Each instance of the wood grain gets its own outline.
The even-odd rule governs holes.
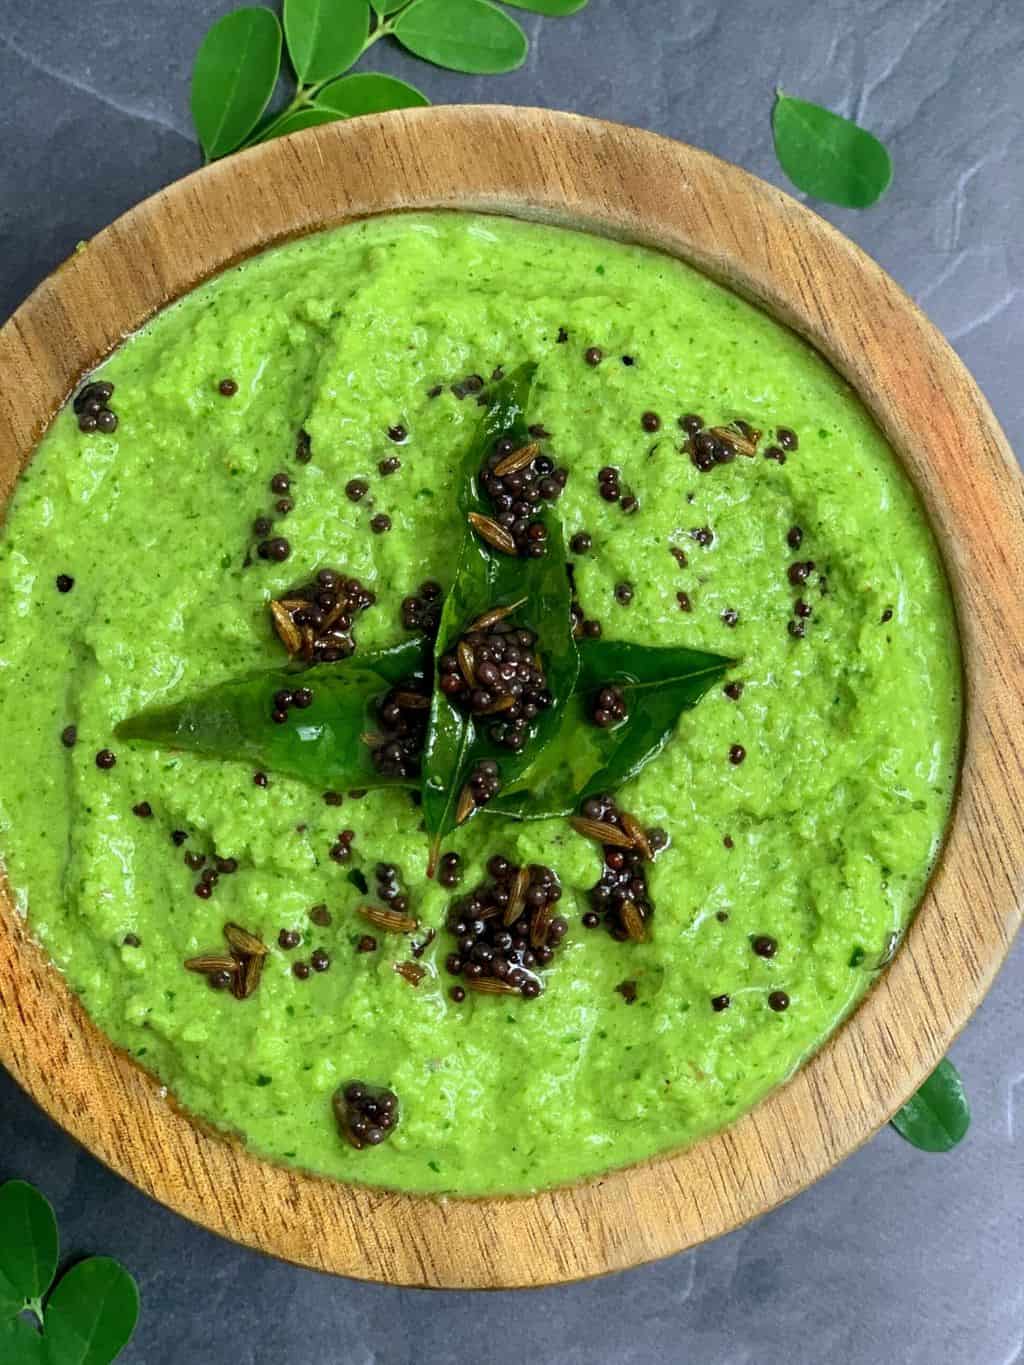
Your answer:
[[[716,1236],[792,1196],[869,1138],[929,1073],[979,1002],[1020,923],[1024,865],[1021,698],[1024,694],[1024,485],[990,409],[952,350],[899,288],[848,240],[784,194],[704,153],[636,130],[539,110],[455,107],[408,111],[322,127],[212,166],[158,194],[117,221],[41,285],[0,333],[0,500],[5,500],[45,427],[81,375],[159,308],[231,262],[282,240],[360,216],[407,208],[459,207],[570,225],[663,249],[689,261],[756,302],[812,342],[859,391],[920,488],[944,551],[959,614],[966,668],[965,762],[951,832],[923,904],[897,959],[848,1023],[796,1077],[733,1127],[686,1150],[579,1186],[523,1198],[441,1201],[345,1186],[264,1164],[177,1113],[158,1085],[98,1034],[34,944],[9,899],[0,895],[0,1060],[53,1118],[102,1160],[163,1203],[218,1232],[298,1263],[337,1273],[407,1285],[496,1287],[536,1285],[593,1275],[663,1256]]]

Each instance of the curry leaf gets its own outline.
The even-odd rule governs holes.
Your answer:
[[[439,66],[462,72],[477,74],[495,74],[510,71],[521,66],[529,49],[526,35],[517,23],[488,0],[414,0],[413,4],[400,13],[394,27],[395,38],[412,53]]]
[[[873,135],[852,122],[818,105],[786,95],[779,90],[772,115],[775,149],[783,171],[798,188],[815,197],[843,207],[864,208],[877,202],[889,186],[892,176],[891,158],[885,146]]]
[[[588,0],[505,0],[505,3],[518,8],[553,17],[566,16],[576,13],[587,5]]]
[[[239,146],[256,125],[273,92],[279,74],[281,51],[281,29],[276,16],[266,8],[246,7],[227,14],[208,31],[196,56],[191,84],[191,113],[201,144],[208,160],[223,156]]]
[[[368,0],[284,0],[283,17],[285,35],[292,64],[301,84],[317,84],[345,72],[358,58],[366,45],[369,33],[370,13]]]
[[[314,692],[314,705],[304,713],[301,728],[268,725],[270,701],[276,691],[294,687],[298,676],[293,669],[274,669],[225,682],[173,705],[149,709],[119,724],[117,736],[166,748],[193,751],[210,757],[248,761],[262,769],[291,776],[322,788],[416,786],[418,780],[383,778],[368,766],[359,736],[375,723],[371,708],[388,684],[425,676],[430,666],[430,647],[417,636],[391,648],[362,654],[349,663],[316,666],[300,675]],[[485,812],[527,819],[570,813],[588,792],[618,787],[655,758],[674,731],[681,712],[694,706],[729,666],[729,659],[684,648],[652,647],[600,640],[584,640],[579,645],[581,666],[572,701],[565,707],[558,729],[534,759],[535,745],[526,756],[526,766],[509,780],[507,791],[487,807]],[[430,743],[463,757],[444,760],[452,772],[469,754],[473,737],[468,720],[454,708],[441,712]],[[620,686],[627,698],[629,719],[613,729],[600,730],[589,721],[594,692],[610,681]],[[481,585],[470,606],[469,586],[476,576],[468,570],[456,580],[465,597],[456,594],[450,613],[456,624],[472,615],[477,600],[487,600],[486,557],[476,549]],[[307,732],[307,719],[317,723]]]
[[[44,1322],[45,1328],[46,1358],[50,1365],[110,1365],[131,1338],[138,1320],[139,1298],[136,1281],[122,1266],[108,1257],[92,1257],[73,1266],[59,1281],[48,1302]]]
[[[470,718],[453,706],[440,689],[434,687],[430,717],[422,761],[422,807],[427,831],[438,839],[452,827],[460,789],[460,778],[466,771],[469,750],[473,740],[473,727]],[[487,555],[475,537],[465,536],[461,545],[453,585],[446,597],[440,620],[434,667],[443,647],[454,645],[464,624],[485,608],[477,604],[487,602],[489,577]]]
[[[599,640],[582,640],[580,647],[580,672],[574,697],[567,709],[558,736],[523,774],[516,789],[490,802],[486,812],[532,820],[570,813],[589,795],[619,788],[655,758],[675,732],[681,712],[694,707],[732,664],[729,658],[686,648],[665,648]],[[595,692],[611,683],[622,691],[627,707],[627,718],[613,728],[601,729],[590,721]]]
[[[560,522],[549,516],[547,553],[539,559],[526,559],[489,552],[467,524],[460,549],[454,584],[446,599],[435,647],[435,663],[453,647],[473,619],[494,607],[526,600],[520,620],[536,632],[553,704],[538,716],[529,745],[519,755],[496,745],[489,737],[486,722],[478,727],[435,687],[423,761],[423,810],[427,831],[434,836],[434,846],[451,829],[461,788],[473,766],[487,757],[498,760],[502,784],[511,785],[557,732],[576,683],[580,663],[571,627],[571,594]],[[477,474],[494,442],[505,435],[521,446],[530,440],[525,417],[536,365],[525,364],[493,386],[489,405],[463,461],[459,490],[459,511],[466,518],[472,512],[491,512],[478,493]]]
[[[970,1109],[959,1074],[949,1059],[944,1059],[911,1099],[898,1111],[891,1121],[892,1125],[901,1136],[915,1147],[928,1152],[946,1152],[956,1146],[967,1133],[970,1122]]]
[[[391,76],[379,73],[368,72],[345,76],[324,87],[315,98],[317,107],[335,111],[344,116],[356,116],[403,108],[429,105],[430,101],[424,94],[410,84]]]
[[[492,758],[498,765],[503,789],[512,790],[559,733],[570,708],[579,668],[578,655],[571,627],[571,595],[565,570],[565,551],[559,522],[553,520],[548,529],[548,552],[542,559],[506,560],[497,566],[473,535],[445,606],[452,605],[446,622],[443,615],[437,658],[453,646],[473,619],[489,609],[526,599],[524,606],[508,620],[531,628],[538,636],[537,648],[542,657],[553,704],[537,716],[527,746],[517,754],[491,740],[486,719],[476,724],[456,707],[439,688],[435,688],[423,768],[423,811],[428,832],[441,837],[452,828],[454,810],[464,783],[477,763]],[[505,568],[510,562],[519,569],[514,576]]]
[[[21,1297],[22,1303],[41,1298],[49,1287],[56,1271],[58,1256],[58,1234],[53,1208],[40,1192],[26,1182],[14,1180],[0,1186],[0,1274],[14,1292]]]
[[[566,568],[566,553],[561,524],[554,513],[547,517],[547,553],[541,558],[520,560],[504,556],[491,556],[490,600],[484,602],[481,611],[493,605],[525,600],[523,607],[509,618],[511,623],[526,625],[538,636],[536,647],[543,660],[548,689],[553,697],[552,705],[537,715],[530,741],[521,753],[514,753],[490,740],[486,724],[477,727],[477,735],[469,755],[471,764],[486,758],[498,760],[503,784],[511,789],[534,761],[533,755],[542,751],[562,729],[564,717],[577,684],[580,667],[578,647],[572,628],[572,592]]]
[[[302,684],[313,691],[313,701],[307,709],[290,711],[288,723],[276,726],[270,719],[275,691],[295,686],[297,674],[290,670],[270,670],[231,680],[170,706],[150,708],[121,722],[116,731],[119,737],[172,749],[181,749],[215,757],[249,762],[259,768],[327,787],[372,787],[401,784],[378,774],[372,763],[369,746],[361,737],[377,728],[373,705],[391,684],[424,672],[425,646],[417,637],[389,649],[368,651],[349,667],[319,665],[301,673]]]

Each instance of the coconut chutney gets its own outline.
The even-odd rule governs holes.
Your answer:
[[[851,1009],[891,954],[921,895],[950,811],[960,736],[959,653],[948,587],[926,518],[890,450],[851,389],[795,335],[683,264],[647,250],[494,217],[432,214],[376,218],[296,242],[231,269],[156,317],[91,377],[114,386],[106,417],[84,432],[71,405],[59,414],[17,486],[0,539],[0,855],[31,927],[99,1027],[193,1110],[269,1158],[345,1179],[417,1191],[516,1192],[580,1178],[679,1146],[728,1123],[791,1073]],[[523,823],[483,817],[444,840],[461,861],[457,889],[423,877],[428,842],[406,791],[332,795],[248,765],[116,740],[114,725],[142,708],[281,661],[266,603],[332,564],[374,592],[355,628],[356,654],[403,638],[402,604],[427,579],[449,588],[459,530],[453,477],[480,420],[476,378],[530,360],[538,365],[530,419],[569,480],[557,502],[582,610],[610,640],[696,647],[737,659],[726,680],[680,720],[667,749],[614,799],[668,841],[646,873],[656,913],[645,942],[622,942],[582,923],[602,871],[601,849],[560,819]],[[452,1000],[448,904],[483,880],[493,854],[555,871],[569,928],[536,1000],[483,994]],[[393,1090],[401,1117],[386,1141],[359,1149],[339,1137],[331,1100],[353,1078]],[[268,948],[258,989],[242,1000],[182,965],[223,945],[225,923],[242,925]],[[755,455],[700,469],[685,449],[691,416],[703,428],[740,421],[763,432]],[[360,916],[381,861],[393,866],[421,932],[405,937],[377,932]],[[416,984],[394,964],[414,960]]]

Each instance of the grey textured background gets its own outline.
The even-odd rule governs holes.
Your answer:
[[[1013,1365],[1024,1358],[1024,945],[1019,944],[989,997],[952,1052],[973,1097],[974,1125],[965,1146],[944,1159],[914,1152],[888,1130],[819,1184],[779,1211],[699,1251],[599,1282],[531,1293],[425,1294],[333,1280],[281,1265],[212,1237],[150,1202],[83,1153],[0,1074],[0,1174],[37,1181],[58,1207],[66,1251],[108,1251],[138,1275],[144,1307],[139,1333],[123,1359],[147,1365],[412,1365],[452,1365],[463,1360],[711,1365]],[[572,20],[522,19],[534,40],[528,64],[508,77],[476,79],[443,73],[380,46],[371,63],[416,80],[434,99],[553,105],[651,128],[702,146],[780,185],[767,118],[776,84],[859,118],[887,139],[896,163],[895,185],[880,206],[863,213],[823,210],[921,301],[976,375],[1017,449],[1024,452],[1024,235],[1020,215],[1024,184],[1024,7],[1016,0],[594,0]],[[186,108],[191,56],[205,28],[232,0],[0,0],[0,316],[75,246],[143,196],[196,166]]]

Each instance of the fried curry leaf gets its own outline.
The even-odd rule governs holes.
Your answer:
[[[522,774],[515,788],[498,797],[486,807],[487,812],[523,819],[539,819],[572,813],[586,797],[604,791],[614,791],[637,774],[658,755],[674,733],[681,713],[695,706],[733,663],[729,658],[686,648],[657,647],[585,639],[580,645],[580,670],[577,686],[556,738]],[[601,730],[590,719],[595,693],[608,684],[621,689],[627,706],[627,718],[617,726]]]
[[[422,762],[422,808],[427,831],[435,837],[434,842],[452,827],[460,789],[459,778],[467,769],[467,759],[474,736],[471,719],[452,705],[440,688],[435,687]],[[466,536],[461,546],[454,582],[443,606],[434,658],[435,673],[442,646],[454,645],[464,624],[487,608],[476,604],[487,601],[489,578],[487,556],[480,541]]]
[[[956,1068],[945,1058],[914,1095],[891,1120],[891,1124],[904,1139],[919,1149],[930,1152],[946,1152],[956,1146],[965,1136],[970,1124],[970,1109],[961,1078]]]
[[[171,749],[186,750],[219,758],[251,762],[255,767],[327,787],[403,785],[398,779],[381,776],[373,766],[369,744],[361,737],[377,730],[374,703],[390,685],[424,673],[428,655],[422,638],[412,638],[388,649],[364,652],[350,666],[319,665],[299,673],[289,669],[271,670],[228,681],[170,706],[150,708],[121,722],[115,731],[119,737]],[[275,692],[294,688],[299,682],[313,692],[313,703],[304,710],[290,710],[286,724],[275,725],[270,718]]]
[[[579,657],[571,626],[571,595],[562,529],[555,515],[547,516],[547,553],[539,559],[522,559],[489,550],[467,523],[461,544],[454,583],[446,599],[435,646],[434,663],[456,646],[458,639],[475,618],[494,608],[525,601],[523,608],[508,619],[534,630],[554,704],[539,715],[529,744],[519,755],[492,742],[485,722],[479,725],[458,709],[440,689],[435,687],[423,763],[423,813],[435,850],[440,839],[452,828],[461,788],[475,764],[489,757],[498,761],[502,784],[510,787],[559,731],[579,673]],[[489,516],[491,508],[481,498],[476,476],[494,442],[504,436],[523,446],[529,441],[526,412],[536,366],[527,363],[493,386],[487,411],[462,463],[459,499],[460,512],[466,518],[475,511]]]

